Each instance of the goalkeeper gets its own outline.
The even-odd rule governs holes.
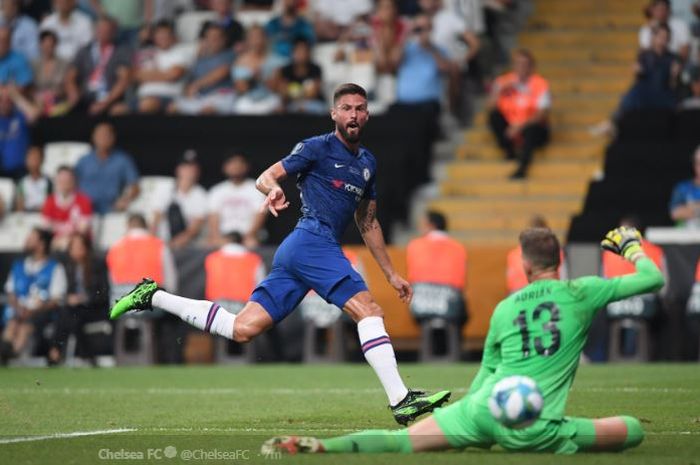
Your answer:
[[[469,447],[489,448],[497,443],[506,450],[546,452],[565,454],[593,450],[621,450],[639,445],[645,436],[637,418],[623,416],[595,419],[567,417],[564,412],[569,390],[573,382],[589,328],[597,310],[616,300],[660,289],[664,283],[662,275],[652,261],[646,257],[640,246],[640,234],[636,229],[621,227],[609,232],[601,244],[603,248],[618,254],[636,265],[636,273],[608,280],[594,276],[565,281],[559,280],[560,248],[557,238],[549,229],[535,228],[524,230],[519,237],[523,253],[523,266],[530,284],[499,303],[492,316],[485,344],[481,367],[466,396],[450,406],[436,410],[433,415],[406,429],[393,431],[383,430],[369,430],[345,436],[320,440],[307,437],[278,437],[268,440],[263,446],[263,454],[281,450],[291,453],[304,452],[416,452]],[[495,382],[510,375],[526,375],[535,380],[543,394],[544,404],[540,417],[533,425],[522,429],[510,429],[497,422],[488,409],[488,399]]]

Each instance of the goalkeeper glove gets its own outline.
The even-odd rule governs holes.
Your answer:
[[[623,226],[609,231],[601,242],[601,248],[609,251],[621,256],[626,259],[631,261],[632,257],[638,253],[643,253],[641,246],[641,235],[636,228]]]

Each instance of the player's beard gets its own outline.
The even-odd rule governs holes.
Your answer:
[[[357,123],[357,131],[356,135],[350,135],[347,130],[346,126],[337,125],[337,128],[340,133],[345,141],[349,143],[354,144],[360,141],[361,135],[363,128]]]

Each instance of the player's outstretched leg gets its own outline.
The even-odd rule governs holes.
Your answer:
[[[406,429],[396,430],[367,430],[348,435],[325,439],[319,439],[312,437],[290,436],[281,436],[265,441],[261,449],[262,456],[270,456],[278,452],[290,454],[303,453],[407,453],[442,450],[450,448],[449,442],[432,416],[424,419]]]
[[[212,301],[190,299],[168,293],[158,287],[154,281],[146,278],[130,292],[117,301],[110,311],[110,319],[115,319],[132,310],[150,310],[154,307],[161,308],[177,316],[194,327],[212,334],[219,335],[238,342],[247,342],[271,326],[273,322],[268,313],[258,304],[250,301],[238,315],[234,315]]]
[[[363,353],[367,361],[372,367],[379,378],[387,395],[392,412],[396,421],[400,424],[405,425],[423,414],[431,412],[436,408],[448,401],[451,393],[447,391],[442,391],[432,394],[427,394],[422,391],[412,391],[406,387],[399,373],[393,346],[384,326],[383,313],[381,308],[373,299],[369,292],[364,291],[358,293],[345,304],[344,308],[357,323],[359,337]]]
[[[644,432],[639,419],[629,416],[619,416],[595,419],[568,417],[567,420],[573,422],[576,427],[577,433],[573,440],[581,451],[619,451],[638,446],[644,440]]]

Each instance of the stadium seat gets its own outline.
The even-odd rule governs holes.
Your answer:
[[[174,187],[175,183],[174,178],[166,176],[145,176],[139,179],[140,194],[134,202],[129,207],[129,212],[141,213],[148,219],[159,205],[159,201],[170,193]]]
[[[116,364],[120,366],[129,365],[151,365],[155,363],[155,347],[154,324],[153,320],[149,318],[131,317],[119,319],[116,324],[115,345],[115,354]],[[131,332],[136,332],[135,339],[130,336]]]
[[[4,204],[4,211],[7,212],[11,211],[14,199],[15,191],[15,184],[13,180],[9,178],[0,178],[0,199]]]
[[[624,318],[626,319],[614,320],[610,323],[610,335],[608,353],[608,360],[611,362],[649,362],[650,346],[649,342],[650,338],[649,323],[641,319]],[[630,338],[634,333],[634,352],[631,354],[626,354],[622,347],[626,345],[625,338]]]
[[[208,21],[216,19],[216,13],[212,11],[190,11],[182,14],[177,18],[176,25],[176,35],[181,42],[196,42],[203,24]]]
[[[432,363],[439,362],[454,362],[459,361],[461,354],[461,332],[460,325],[456,322],[447,320],[440,318],[435,318],[421,322],[421,343],[419,355],[419,360],[422,362]],[[444,351],[435,350],[439,339],[436,336],[438,331],[443,332],[444,345]]]
[[[127,229],[127,213],[119,212],[105,214],[102,218],[99,230],[96,234],[98,248],[102,250],[106,250],[119,239],[123,237]]]
[[[273,11],[257,10],[249,10],[247,11],[241,11],[236,14],[236,19],[247,29],[254,25],[265,26],[269,20],[274,16]]]
[[[47,144],[44,148],[44,161],[42,166],[42,170],[45,175],[52,178],[60,166],[65,165],[72,167],[77,163],[80,158],[91,151],[91,145],[84,142],[76,142],[67,141],[63,142],[52,142]]]
[[[27,236],[31,229],[42,224],[42,219],[40,213],[9,213],[0,224],[0,251],[5,251],[14,252],[22,250]]]

